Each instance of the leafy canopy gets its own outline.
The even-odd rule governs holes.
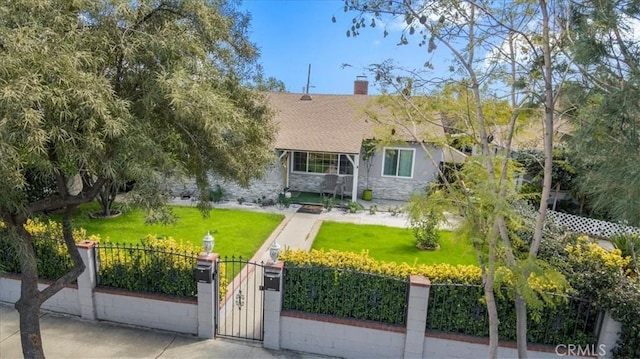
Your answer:
[[[0,118],[0,178],[0,211],[6,216],[31,214],[89,200],[106,180],[136,181],[134,200],[149,206],[157,205],[165,198],[167,177],[178,175],[192,175],[204,191],[208,185],[206,174],[211,171],[244,184],[260,174],[271,155],[270,146],[274,136],[270,110],[262,96],[242,84],[256,73],[257,50],[245,37],[249,18],[237,11],[234,2],[211,2],[202,0],[154,1],[29,0],[4,2],[0,6]],[[79,194],[66,189],[72,179],[83,182]],[[26,191],[42,181],[48,185],[36,185],[41,191]]]

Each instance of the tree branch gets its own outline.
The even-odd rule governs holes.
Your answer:
[[[66,285],[77,279],[80,274],[85,270],[85,265],[80,254],[73,237],[73,229],[71,223],[71,218],[76,207],[74,204],[66,207],[63,217],[63,238],[68,251],[74,263],[74,267],[68,272],[46,288],[39,292],[38,297],[39,303],[43,303],[62,289]]]

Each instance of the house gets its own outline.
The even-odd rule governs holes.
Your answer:
[[[421,144],[411,140],[411,136],[405,136],[406,140],[378,148],[368,164],[363,158],[363,140],[376,138],[377,128],[363,110],[376,97],[368,95],[368,80],[359,77],[354,83],[354,95],[335,95],[280,93],[268,93],[268,99],[276,112],[275,117],[278,128],[274,149],[278,160],[270,167],[265,178],[256,181],[248,188],[241,188],[237,184],[212,180],[211,184],[220,183],[229,197],[235,198],[242,197],[249,201],[262,197],[273,198],[285,188],[295,191],[321,193],[326,174],[338,174],[339,182],[350,181],[353,189],[348,197],[352,200],[362,197],[362,193],[365,188],[373,189],[373,199],[407,200],[413,192],[423,191],[428,183],[437,178],[437,167],[442,162],[450,160],[461,161],[464,155],[450,148],[446,151],[432,144]],[[433,126],[431,131],[443,133],[441,126]]]

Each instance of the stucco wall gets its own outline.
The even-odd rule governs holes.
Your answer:
[[[452,340],[430,337],[425,337],[423,352],[423,358],[454,359],[476,358],[487,357],[488,353],[488,345],[484,344],[474,343],[456,340]],[[560,358],[555,352],[545,352],[528,350],[528,358],[534,359],[537,358],[543,359]],[[516,348],[498,347],[498,358],[518,358],[518,353]]]
[[[282,316],[280,326],[280,344],[282,349],[286,349],[346,358],[403,358],[405,341],[404,334],[399,333],[360,327]]]
[[[371,168],[369,174],[369,186],[373,191],[373,197],[380,199],[403,200],[409,199],[412,193],[423,191],[428,183],[432,181],[436,178],[436,168],[433,162],[421,146],[417,144],[409,144],[402,146],[390,146],[388,147],[409,148],[415,150],[413,166],[413,178],[389,177],[383,176],[383,149],[377,151],[371,161]],[[359,181],[358,190],[360,198],[363,190],[366,189],[366,182],[367,171],[366,162],[361,159],[359,167],[360,171]],[[427,146],[431,151],[431,155],[436,163],[440,163],[442,156],[442,150],[433,146]]]
[[[78,289],[71,287],[65,287],[42,304],[42,309],[49,310],[55,312],[80,316],[80,308],[78,298]],[[0,277],[0,301],[10,303],[15,303],[20,297],[20,291],[21,281],[18,279],[4,277]],[[48,286],[45,284],[39,284],[40,291]]]
[[[153,299],[146,297],[138,297],[98,292],[94,293],[97,320],[98,319],[129,324],[184,333],[194,334],[198,334],[198,312],[197,303],[183,303]]]

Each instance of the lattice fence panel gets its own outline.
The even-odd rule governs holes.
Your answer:
[[[549,210],[547,213],[548,218],[552,220],[557,224],[565,227],[571,231],[591,235],[609,238],[617,234],[640,234],[640,228],[603,221],[559,212]]]

